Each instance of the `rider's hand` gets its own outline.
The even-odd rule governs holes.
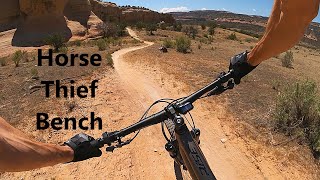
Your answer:
[[[76,135],[70,139],[66,142],[64,144],[69,146],[70,147],[74,150],[74,158],[72,162],[76,162],[86,160],[95,157],[100,157],[102,154],[101,150],[99,148],[92,145],[95,139],[92,137],[82,133],[77,135]]]
[[[231,58],[229,69],[229,70],[233,70],[233,77],[236,84],[240,84],[241,79],[248,74],[258,66],[252,66],[247,62],[248,58],[247,59],[248,53],[249,52],[245,52],[240,54],[239,54]]]

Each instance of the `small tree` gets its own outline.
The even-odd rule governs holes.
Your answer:
[[[187,53],[189,49],[190,51],[191,49],[191,40],[189,38],[182,36],[180,38],[179,36],[176,40],[176,47],[177,51],[183,53]]]
[[[64,41],[65,43],[65,40],[63,36],[59,34],[55,34],[48,36],[45,41],[48,44],[53,47],[55,52],[58,52],[61,47],[65,46]]]
[[[289,68],[293,68],[293,64],[294,60],[293,53],[292,51],[287,51],[285,55],[281,60],[283,68],[284,67]]]
[[[148,34],[149,32],[149,35],[154,35],[153,31],[157,31],[157,27],[158,28],[156,24],[150,24],[146,25],[146,30]]]

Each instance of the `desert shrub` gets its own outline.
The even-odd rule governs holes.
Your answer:
[[[64,47],[60,47],[58,50],[58,52],[65,54],[69,53],[68,52],[68,47],[66,46],[62,46]]]
[[[285,133],[288,136],[300,137],[305,139],[315,153],[320,155],[320,99],[318,95],[318,90],[315,82],[305,81],[288,86],[278,95],[278,99],[276,105],[273,115],[275,122],[275,128],[281,132]]]
[[[45,43],[46,43],[51,46],[53,47],[55,52],[58,52],[59,48],[63,47],[64,45],[65,47],[64,41],[65,43],[65,40],[63,36],[59,34],[54,34],[49,36],[45,39]]]
[[[107,49],[107,44],[105,40],[104,39],[101,39],[97,40],[96,44],[98,47],[99,51],[103,51]]]
[[[157,31],[158,28],[156,24],[147,24],[146,27],[146,32],[150,35],[154,35],[153,31]]]
[[[209,27],[208,31],[209,35],[214,35],[215,33],[215,29],[217,26],[217,24],[213,22],[212,21],[209,25]]]
[[[113,68],[114,68],[114,64],[112,56],[110,53],[108,53],[106,59],[107,62],[106,62],[108,66],[109,66]]]
[[[175,44],[174,41],[173,41],[169,39],[165,39],[163,42],[163,46],[167,48],[174,48]]]
[[[36,68],[32,68],[31,71],[31,75],[33,79],[35,79],[39,78],[39,74],[37,69]]]
[[[228,37],[227,35],[227,39],[232,40],[238,40],[238,39],[235,33],[230,34]]]
[[[293,52],[292,51],[288,51],[284,54],[286,55],[281,59],[282,65],[284,67],[288,68],[292,68],[293,66],[294,59],[293,54]]]
[[[252,39],[251,38],[247,38],[246,37],[245,42],[250,43],[252,42]]]
[[[140,41],[136,39],[132,39],[131,43],[134,44],[138,44],[142,41]]]
[[[187,26],[185,27],[184,27],[182,31],[186,34],[184,35],[186,35],[190,38],[196,39],[195,38],[198,33],[198,30],[193,26]]]
[[[209,35],[208,38],[208,40],[210,43],[213,42],[213,36]]]
[[[7,64],[7,59],[3,57],[4,58],[0,58],[0,65],[2,66],[6,66]]]
[[[176,40],[176,47],[177,51],[183,53],[187,53],[189,49],[190,51],[191,49],[191,40],[189,38],[182,36],[180,38],[179,36]]]
[[[82,45],[82,42],[79,40],[75,40],[77,41],[70,42],[69,45],[72,46],[78,46],[78,47]]]
[[[98,28],[102,29],[103,31],[103,37],[107,38],[110,37],[121,37],[126,35],[126,29],[125,29],[127,25],[123,23],[109,23],[107,24],[104,23],[100,24]]]
[[[160,27],[161,30],[166,30],[168,26],[168,24],[164,23],[160,23],[159,27]]]
[[[147,26],[142,22],[140,21],[136,23],[135,26],[138,31],[140,31]]]
[[[206,24],[201,24],[201,28],[202,30],[206,30],[207,27]]]
[[[13,55],[12,59],[15,65],[15,67],[18,67],[21,61],[22,60],[26,58],[27,57],[27,53],[28,52],[19,50],[17,51],[13,54]]]
[[[173,26],[174,31],[181,32],[183,27],[182,28],[182,24],[180,23],[175,23]]]

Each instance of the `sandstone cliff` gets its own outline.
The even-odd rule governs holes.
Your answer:
[[[8,30],[16,27],[18,23],[20,14],[19,1],[20,0],[0,0],[1,5],[0,8],[0,32]]]
[[[158,23],[162,21],[166,22],[167,23],[174,23],[175,21],[173,17],[169,14],[165,14],[156,12],[145,8],[140,8],[128,6],[126,7],[118,7],[116,4],[108,2],[102,2],[95,0],[90,0],[90,1],[92,5],[92,11],[101,19],[106,22],[117,22],[134,23],[138,22],[153,23]]]

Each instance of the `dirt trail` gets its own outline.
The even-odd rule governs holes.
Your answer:
[[[214,172],[219,179],[264,179],[263,175],[253,162],[253,160],[248,158],[236,145],[230,144],[225,145],[221,142],[221,138],[225,138],[225,134],[222,129],[219,119],[217,118],[217,114],[225,113],[222,107],[217,106],[213,113],[202,104],[196,103],[196,110],[193,112],[198,126],[199,126],[202,131],[201,141],[202,145],[201,146]],[[145,46],[131,48],[120,50],[113,54],[115,64],[115,68],[121,79],[126,85],[126,89],[131,96],[133,101],[141,104],[145,109],[153,102],[161,98],[169,98],[182,96],[187,94],[178,94],[172,90],[168,90],[162,87],[156,82],[152,80],[154,78],[147,72],[142,72],[135,68],[130,67],[129,63],[125,62],[123,56],[127,53],[141,49],[152,45],[154,43],[146,42]],[[160,134],[160,128],[152,127],[147,130],[156,134]],[[129,34],[133,37],[139,39],[135,33],[132,30],[128,29]],[[143,137],[149,142],[152,138],[148,137]],[[149,159],[154,159],[158,157],[150,156]],[[162,179],[159,175],[158,178]],[[167,158],[170,159],[169,155]],[[152,139],[156,141],[157,139]]]
[[[146,108],[156,100],[163,98],[176,98],[184,96],[191,92],[184,92],[185,85],[178,82],[173,82],[179,86],[173,88],[167,85],[174,80],[167,75],[168,83],[159,83],[155,77],[156,70],[149,71],[144,69],[144,67],[136,67],[131,64],[129,59],[124,56],[130,53],[147,47],[154,44],[146,41],[144,46],[128,48],[117,51],[113,55],[115,69],[115,73],[96,74],[91,79],[99,79],[99,88],[97,93],[99,96],[94,99],[82,99],[78,101],[79,110],[70,114],[70,116],[94,112],[104,120],[104,130],[118,130],[127,126],[137,121],[143,113]],[[164,149],[165,141],[161,132],[160,125],[144,129],[136,139],[129,145],[117,150],[113,153],[103,153],[102,158],[95,158],[84,162],[58,165],[28,172],[14,173],[5,173],[0,175],[0,179],[104,179],[131,179],[135,180],[146,179],[153,179],[162,180],[175,179],[173,165],[173,161]],[[255,163],[255,160],[245,153],[246,149],[241,143],[237,143],[233,141],[221,142],[221,138],[226,138],[226,134],[223,130],[223,117],[227,117],[223,106],[215,105],[213,109],[211,104],[207,104],[203,101],[195,103],[195,109],[193,113],[197,126],[201,129],[202,133],[201,138],[201,147],[208,160],[215,175],[220,179],[265,179],[265,177],[272,179],[284,179],[277,170],[273,166],[266,164],[263,173]],[[82,132],[80,131],[70,131],[50,132],[44,134],[46,140],[54,136],[52,143],[62,142],[76,133]],[[99,130],[93,130],[84,132],[98,138],[103,133]],[[129,34],[134,38],[139,39],[135,32],[128,28]]]

